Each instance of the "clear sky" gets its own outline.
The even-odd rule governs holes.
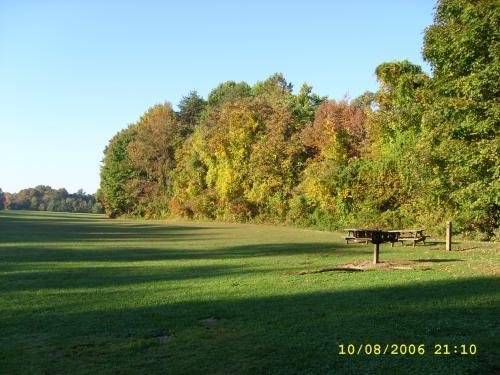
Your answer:
[[[175,105],[191,90],[196,89],[204,98],[217,85],[225,80],[244,81],[252,84],[280,71],[298,89],[303,82],[310,84],[318,94],[338,99],[346,95],[353,98],[367,90],[377,90],[374,68],[382,62],[406,59],[422,65],[421,51],[424,28],[431,24],[435,0],[383,0],[233,1],[103,1],[0,0],[0,189],[10,192],[42,184],[56,188],[65,187],[71,192],[81,188],[93,194],[99,186],[99,169],[104,147],[115,133],[138,119],[147,108],[157,103],[168,101]]]

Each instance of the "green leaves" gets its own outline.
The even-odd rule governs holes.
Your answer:
[[[103,208],[99,202],[96,202],[96,196],[90,194],[86,194],[81,188],[75,194],[69,194],[64,188],[60,189],[53,189],[49,186],[39,185],[35,187],[23,189],[16,193],[9,194],[9,193],[4,194],[0,188],[0,209],[4,208],[3,204],[5,203],[5,208],[12,210],[54,211],[57,212],[99,213],[103,213]]]
[[[500,143],[498,135],[500,113],[499,98],[500,69],[498,43],[500,30],[498,5],[493,1],[440,0],[438,4],[434,23],[425,32],[423,56],[432,66],[433,76],[427,75],[421,67],[405,60],[381,63],[375,70],[380,86],[375,93],[367,92],[353,101],[333,101],[315,94],[310,86],[304,83],[297,93],[280,72],[251,86],[245,82],[226,81],[211,91],[206,102],[194,90],[181,99],[177,113],[167,104],[151,107],[138,122],[115,136],[106,150],[101,173],[101,200],[109,214],[132,214],[157,217],[171,214],[199,218],[205,217],[239,221],[254,220],[293,223],[331,228],[353,225],[371,225],[379,227],[424,226],[429,233],[437,230],[445,220],[454,219],[456,229],[466,232],[480,232],[490,237],[498,226],[500,169],[498,158]]]
[[[135,126],[132,125],[118,133],[111,139],[109,144],[106,148],[100,175],[101,178],[100,191],[101,202],[104,206],[106,213],[111,217],[124,214],[132,213],[137,203],[137,194],[127,189],[129,183],[137,174],[132,165],[127,150],[127,146],[132,140],[135,134]]]
[[[434,146],[430,151],[433,160],[439,160],[438,171],[443,177],[443,182],[448,188],[447,195],[451,214],[458,218],[458,223],[464,230],[485,232],[491,235],[498,222],[499,205],[496,201],[494,185],[498,185],[498,180],[495,176],[498,166],[498,153],[499,106],[498,101],[500,90],[500,70],[498,45],[500,33],[500,8],[495,1],[442,0],[438,4],[434,24],[427,29],[424,41],[424,58],[433,65],[434,76],[432,82],[432,98],[424,114],[424,119],[427,137],[433,139]]]

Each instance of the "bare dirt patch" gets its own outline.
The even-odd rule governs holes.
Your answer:
[[[380,263],[374,264],[370,261],[365,261],[340,265],[334,267],[309,270],[284,272],[283,275],[299,275],[314,274],[328,272],[360,272],[374,270],[409,270],[426,271],[432,269],[432,265],[436,263],[447,262],[462,261],[459,259],[418,259],[416,260],[401,260],[381,261]]]
[[[377,269],[398,270],[412,270],[416,269],[417,265],[413,261],[401,260],[395,260],[391,261],[382,261],[376,264],[371,261],[364,261],[355,263],[351,263],[343,265],[340,267],[354,269],[364,271]]]

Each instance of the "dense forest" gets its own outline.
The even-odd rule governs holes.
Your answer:
[[[434,23],[425,30],[422,55],[431,68],[431,75],[409,61],[382,62],[375,70],[379,88],[354,99],[332,100],[314,93],[312,88],[304,83],[297,92],[281,73],[252,85],[228,81],[220,84],[204,99],[193,90],[181,100],[176,112],[169,103],[154,105],[137,121],[115,135],[106,147],[101,172],[101,185],[97,195],[109,216],[133,215],[151,218],[173,216],[243,221],[286,223],[323,228],[340,228],[350,225],[365,225],[394,228],[415,225],[424,226],[429,232],[438,231],[446,220],[454,220],[456,231],[490,239],[498,228],[499,202],[499,79],[499,3],[491,0],[440,0],[436,7]]]
[[[40,185],[33,188],[23,189],[16,193],[9,193],[3,192],[0,188],[0,209],[19,210],[31,210],[44,211],[67,212],[90,213],[104,213],[103,206],[96,199],[94,195],[86,194],[81,189],[73,194],[68,193],[66,189],[53,189],[49,186]]]

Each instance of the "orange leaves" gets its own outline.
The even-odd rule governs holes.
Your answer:
[[[325,101],[317,109],[314,122],[305,128],[302,132],[301,138],[304,145],[314,149],[316,153],[316,157],[324,157],[331,152],[332,146],[343,148],[342,152],[346,152],[346,157],[351,157],[359,155],[361,145],[366,135],[364,125],[366,117],[363,110],[346,101]]]

